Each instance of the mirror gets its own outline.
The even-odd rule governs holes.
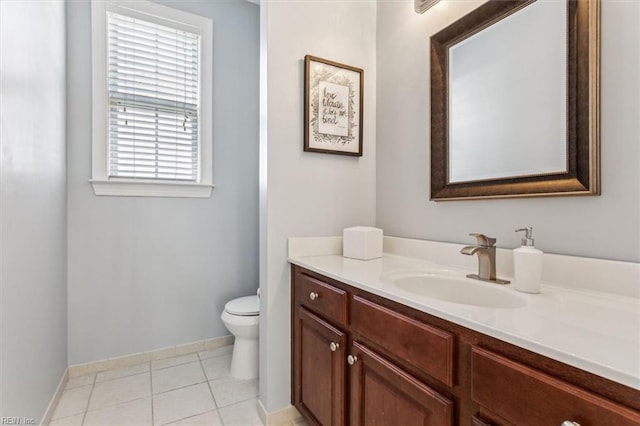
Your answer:
[[[431,40],[431,200],[443,200],[554,195],[599,195],[598,133],[599,113],[598,97],[599,53],[598,27],[599,23],[599,0],[491,0],[433,36]]]

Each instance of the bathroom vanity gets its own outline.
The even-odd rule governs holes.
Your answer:
[[[345,259],[335,254],[297,256],[290,251],[292,291],[292,402],[309,423],[328,425],[508,425],[640,425],[640,379],[637,375],[638,336],[630,341],[614,332],[609,339],[586,323],[584,334],[562,335],[572,325],[570,320],[562,321],[563,313],[554,312],[558,299],[570,315],[581,310],[578,305],[590,306],[592,295],[548,287],[539,295],[522,295],[509,288],[499,289],[510,295],[502,300],[490,297],[478,302],[453,303],[440,293],[432,303],[426,297],[395,288],[396,277],[459,274],[457,268],[443,268],[421,260],[386,254],[382,259],[367,261]],[[624,316],[611,321],[638,319],[632,298],[603,295],[606,305],[590,307],[601,323],[608,321],[600,315],[619,303]],[[629,349],[632,353],[612,355],[607,353]],[[623,357],[618,362],[605,360],[606,356]],[[601,354],[587,353],[593,349]],[[385,250],[390,240],[385,238]],[[557,327],[547,328],[553,322]]]

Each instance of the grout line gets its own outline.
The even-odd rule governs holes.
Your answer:
[[[120,405],[129,404],[136,401],[145,400],[149,398],[149,396],[141,396],[132,399],[116,403],[117,404],[112,404],[93,409],[92,408],[92,413],[99,411],[101,411],[111,409]],[[83,424],[85,420],[86,422],[86,415],[88,414],[88,410],[87,410],[84,417],[83,418]],[[112,426],[116,426],[114,425],[109,425]]]
[[[159,426],[171,425],[177,422],[181,422],[184,420],[190,419],[207,413],[212,412],[217,412],[217,409],[212,409],[214,410],[208,410],[204,412],[196,414],[191,415],[187,417],[182,418],[177,420],[172,420],[171,422],[165,423]]]
[[[198,358],[202,361],[209,359],[218,358],[224,356],[231,356],[232,354],[233,353],[229,353],[223,352],[219,354],[206,357],[206,358],[201,357],[200,352],[211,352],[217,350],[219,350],[228,346],[233,346],[231,345],[226,345],[215,349],[202,351],[197,352],[197,354]]]
[[[116,380],[128,378],[145,374],[149,374],[151,379],[151,375],[150,371],[138,373],[128,376],[121,377],[100,382],[97,382],[97,373],[94,379],[93,385],[86,385],[92,387],[87,405],[83,419],[83,424],[86,419],[86,415],[88,412],[88,407],[92,396],[95,389],[96,385],[101,385]],[[128,400],[110,404],[96,408],[91,411],[96,411],[114,407],[121,404],[129,403],[136,400],[145,399],[153,395],[151,394],[149,395],[136,397]],[[104,371],[109,371],[108,369]]]
[[[81,425],[85,425],[84,424],[88,410],[89,405],[94,391],[98,373],[95,373],[94,376],[93,381],[91,385],[91,389],[88,400],[87,399],[87,404],[84,411],[81,423]]]
[[[154,371],[159,371],[171,368],[182,366],[193,363],[199,362],[200,360],[197,356],[196,359],[182,363],[177,364],[164,367],[154,368],[152,366],[151,370]]]
[[[226,408],[231,407],[238,404],[243,403],[250,400],[255,399],[257,399],[257,396],[252,396],[245,399],[240,400],[236,401],[233,402],[224,406],[218,408]]]
[[[194,383],[157,393],[159,395],[180,389],[201,384],[206,382],[208,388],[214,404],[214,409],[206,411],[215,411],[221,423],[225,425],[219,410],[220,408],[213,393],[211,380],[226,379],[228,375],[209,380],[203,365],[204,361],[230,355],[227,353],[221,353],[211,357],[203,358],[199,352],[207,352],[206,350],[196,352],[196,360],[184,363],[161,368],[153,370],[153,360],[144,361],[148,363],[146,371],[135,373],[98,382],[98,374],[102,372],[119,370],[126,367],[120,367],[87,374],[94,374],[92,382],[85,386],[91,386],[89,396],[83,413],[77,413],[82,415],[81,424],[84,425],[88,414],[89,408],[96,386],[102,383],[107,383],[112,381],[131,377],[148,373],[150,377],[151,420],[151,424],[157,426],[154,417],[154,400],[153,377],[153,372],[198,362],[204,377],[204,381]],[[135,398],[129,401],[124,401],[103,407],[95,408],[97,410],[105,409],[140,399],[145,399],[145,396],[139,398]],[[247,398],[246,400],[238,401],[227,405],[226,407],[251,399]],[[189,417],[195,417],[204,413],[198,413]],[[184,355],[179,355],[171,358],[177,358]]]
[[[100,373],[104,373],[109,371],[113,371],[123,369],[121,368],[114,368],[116,369],[106,370],[102,371],[98,373],[96,373],[96,384],[100,384],[109,382],[117,380],[131,377],[144,374],[150,371],[144,371],[128,374],[122,376],[105,379],[98,382],[97,379],[97,375]],[[130,368],[128,367],[123,367],[126,368]]]
[[[181,389],[202,384],[206,382],[206,378],[205,381],[202,381],[185,385],[170,389],[162,391],[162,392],[155,393],[152,395],[159,395],[166,394],[166,393]]]
[[[153,371],[152,362],[150,359],[149,363],[150,379],[150,389],[151,417],[151,422],[152,426],[155,426],[154,407],[154,400],[153,379]]]
[[[219,410],[218,404],[216,400],[212,390],[210,381],[207,375],[203,365],[202,363],[203,359],[200,359],[200,365],[206,380],[207,386],[210,392],[210,394],[214,403],[215,407],[216,410]],[[223,425],[224,426],[224,421],[223,423],[222,417],[218,411],[218,416],[220,420]],[[199,352],[198,354],[198,358],[200,358]]]

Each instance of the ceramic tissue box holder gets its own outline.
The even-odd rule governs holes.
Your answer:
[[[346,228],[343,231],[343,256],[349,258],[364,260],[376,259],[382,257],[383,253],[383,233],[382,229],[373,227],[359,226]]]

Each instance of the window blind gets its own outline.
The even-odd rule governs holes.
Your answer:
[[[198,122],[199,78],[199,35],[114,13],[107,13],[108,37],[108,178],[122,178],[197,181],[199,163]]]

